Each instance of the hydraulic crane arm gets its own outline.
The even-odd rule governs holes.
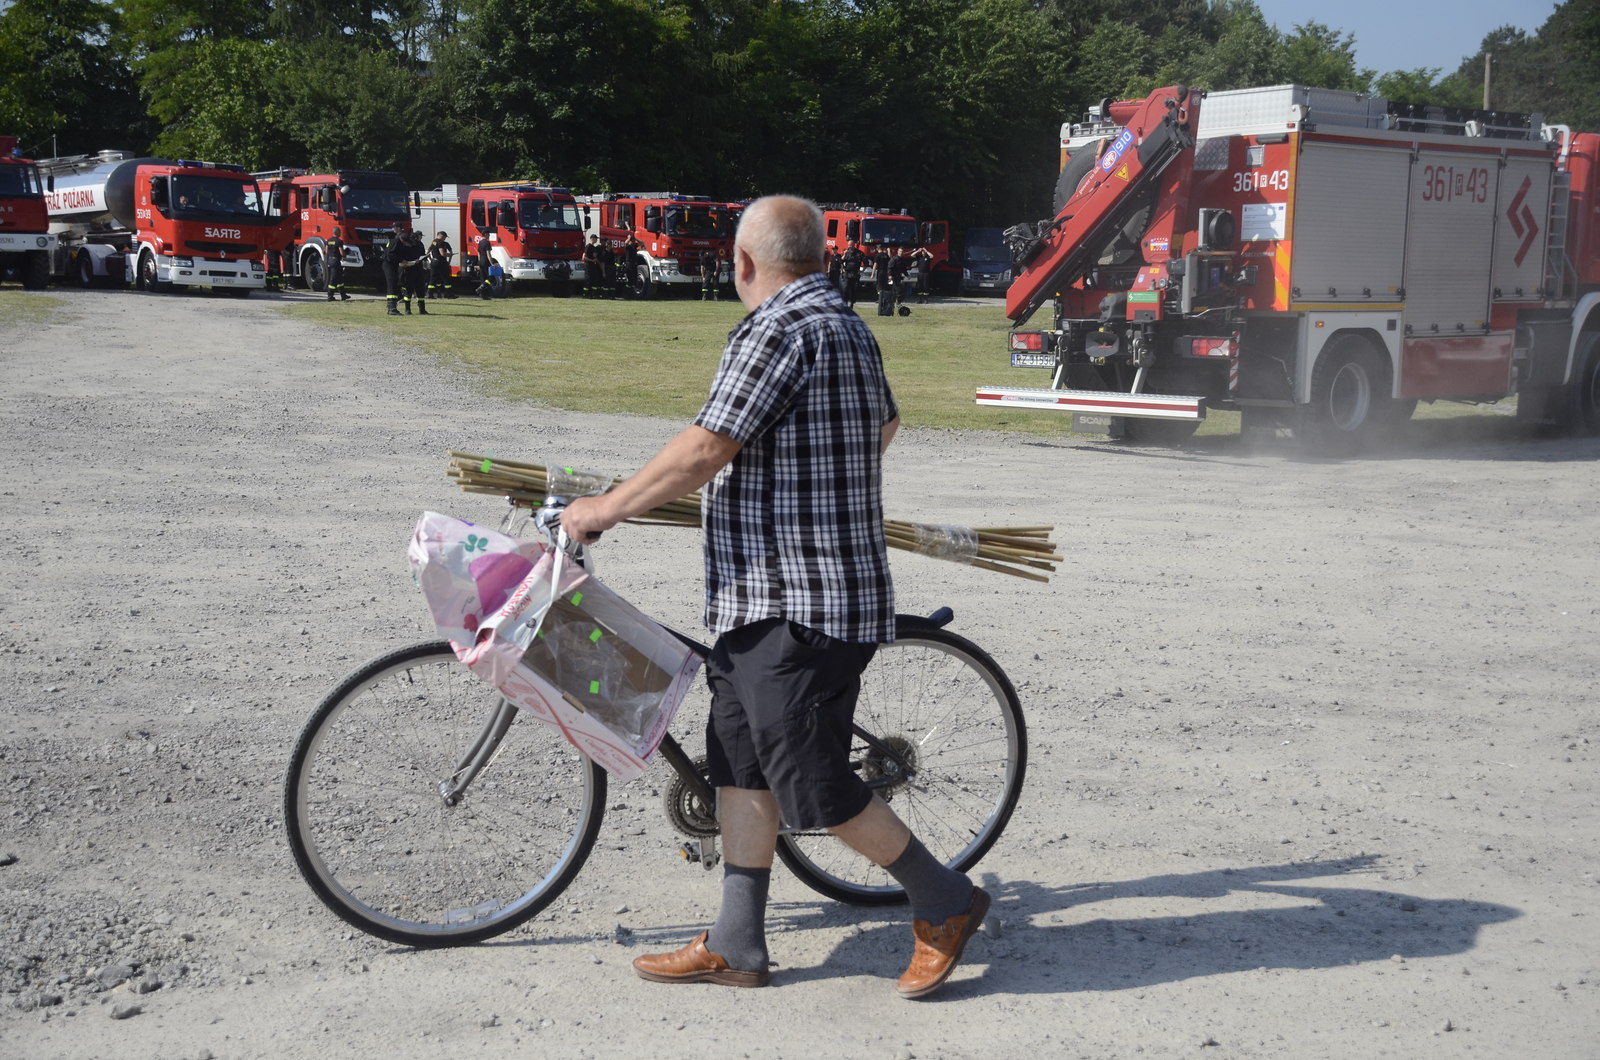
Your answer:
[[[1156,91],[1136,106],[1119,135],[1110,142],[1082,186],[1071,195],[1056,218],[1020,249],[1019,263],[1023,269],[1008,291],[1006,316],[1019,325],[1055,293],[1079,280],[1092,268],[1102,250],[1141,205],[1142,191],[1150,186],[1173,161],[1194,146],[1194,127],[1198,119],[1199,95],[1180,85]]]

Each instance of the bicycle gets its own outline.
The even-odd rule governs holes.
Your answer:
[[[294,746],[285,785],[285,820],[296,865],[318,898],[349,925],[388,941],[424,948],[472,944],[513,929],[540,913],[572,882],[592,851],[606,806],[607,774],[542,722],[515,724],[519,710],[461,664],[447,641],[433,641],[398,649],[367,663],[338,685],[314,710]],[[960,872],[970,869],[997,841],[1018,802],[1026,769],[1026,730],[1016,691],[999,665],[975,643],[944,628],[954,617],[947,607],[927,617],[897,615],[895,642],[881,646],[862,679],[851,750],[852,767],[890,804],[937,857]],[[862,906],[904,903],[905,894],[883,870],[822,830],[782,830],[778,858],[806,885],[829,898]],[[678,852],[709,869],[717,864],[715,798],[703,767],[669,731],[656,752],[674,774],[663,793],[665,816],[685,841]],[[710,647],[672,630],[704,658]],[[555,544],[554,519],[540,518],[541,527]]]

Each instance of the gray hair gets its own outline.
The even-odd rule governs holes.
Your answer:
[[[795,276],[800,276],[823,270],[825,242],[822,212],[813,201],[795,196],[773,195],[758,199],[745,210],[739,224],[735,243],[759,264],[766,265]]]

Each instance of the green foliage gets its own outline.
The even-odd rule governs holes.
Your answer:
[[[420,188],[447,181],[542,177],[585,191],[664,188],[736,199],[776,190],[911,209],[962,228],[1035,216],[1056,180],[1056,129],[1105,96],[1136,97],[1167,83],[1214,90],[1289,82],[1380,93],[1413,102],[1475,107],[1480,99],[1484,51],[1493,57],[1495,107],[1538,112],[1579,127],[1600,127],[1600,11],[1592,0],[1566,0],[1535,35],[1497,29],[1459,70],[1369,71],[1356,66],[1353,38],[1313,21],[1286,32],[1269,23],[1252,0],[198,0],[18,0],[0,11],[0,131],[19,133],[31,149],[58,133],[63,153],[120,146],[261,165],[396,167]]]
[[[1364,92],[1370,89],[1376,71],[1356,68],[1355,41],[1352,35],[1342,34],[1316,21],[1295,26],[1295,34],[1283,42],[1281,57],[1283,73],[1289,82],[1315,87]]]
[[[0,11],[0,131],[17,135],[26,153],[34,155],[89,153],[110,146],[128,146],[130,135],[141,143],[149,134],[131,89],[133,78],[114,40],[118,30],[118,15],[110,6],[90,0],[17,0]]]
[[[172,157],[188,157],[230,162],[253,168],[266,168],[295,142],[278,131],[281,123],[271,100],[271,86],[289,60],[284,49],[257,42],[230,38],[200,40],[184,47],[188,60],[173,71],[150,97],[151,112],[164,126],[154,145],[154,152]]]

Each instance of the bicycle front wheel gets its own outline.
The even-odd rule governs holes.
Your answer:
[[[607,775],[549,727],[529,719],[515,720],[516,710],[459,662],[446,642],[434,642],[401,649],[369,663],[334,690],[316,709],[293,749],[285,790],[285,820],[297,866],[318,897],[343,920],[377,937],[417,947],[464,945],[503,933],[539,913],[570,883],[592,850],[604,810]]]
[[[968,871],[993,846],[1011,817],[1023,786],[1027,751],[1025,725],[1015,690],[996,662],[968,639],[911,616],[898,616],[895,642],[881,646],[863,676],[854,722],[873,739],[856,736],[851,760],[936,858],[957,871]],[[825,830],[781,833],[776,853],[803,883],[830,898],[860,905],[887,905],[905,902],[905,893],[884,870],[852,850]]]

